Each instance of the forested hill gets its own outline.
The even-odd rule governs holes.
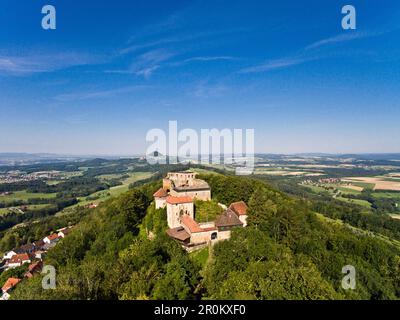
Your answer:
[[[53,290],[41,290],[41,276],[36,276],[20,284],[12,294],[12,299],[332,299],[395,299],[400,297],[400,250],[389,241],[367,235],[363,230],[349,227],[339,221],[334,221],[312,211],[313,204],[295,199],[273,189],[263,182],[243,177],[210,174],[200,176],[211,185],[213,198],[222,203],[228,204],[234,201],[245,200],[249,206],[249,227],[234,230],[230,240],[217,243],[211,250],[189,254],[165,234],[166,224],[166,210],[155,210],[151,194],[160,186],[161,182],[154,182],[136,188],[117,198],[108,200],[82,219],[69,236],[64,239],[48,254],[45,263],[55,265],[57,272],[57,288]],[[343,276],[342,267],[352,264],[356,270],[356,290],[343,290],[341,284]]]

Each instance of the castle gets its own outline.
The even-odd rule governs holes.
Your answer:
[[[170,172],[163,180],[163,186],[154,195],[156,209],[163,208],[167,208],[168,235],[178,241],[187,248],[195,248],[203,245],[230,238],[232,228],[237,227],[245,227],[247,223],[247,205],[242,201],[233,203],[227,208],[222,205],[225,209],[223,213],[216,217],[215,221],[204,223],[196,223],[195,214],[194,199],[205,201],[211,200],[211,189],[207,182],[196,178],[196,173],[192,172]]]

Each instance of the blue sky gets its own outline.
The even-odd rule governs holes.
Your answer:
[[[167,128],[169,120],[178,120],[178,128],[255,128],[256,152],[279,153],[318,152],[345,153],[384,152],[400,152],[400,3],[396,0],[374,1],[292,1],[134,1],[0,0],[0,152],[45,152],[71,154],[139,154],[146,150],[145,134],[151,128]],[[57,12],[57,30],[41,29],[41,7],[47,4],[55,5]],[[354,5],[357,11],[357,30],[341,29],[341,8],[348,3]]]

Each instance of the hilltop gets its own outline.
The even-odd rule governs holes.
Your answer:
[[[117,197],[107,200],[91,211],[76,225],[70,235],[61,241],[46,257],[45,263],[57,267],[57,290],[42,290],[40,285],[41,277],[37,276],[20,284],[13,293],[12,299],[246,299],[397,299],[400,295],[400,249],[392,243],[324,217],[316,213],[312,203],[283,193],[258,180],[221,174],[202,174],[198,177],[207,182],[211,188],[213,199],[221,203],[243,201],[248,204],[248,227],[233,229],[231,238],[195,253],[188,253],[174,240],[167,236],[166,209],[155,209],[152,194],[161,187],[161,179],[135,188]],[[357,272],[357,290],[344,290],[340,284],[343,277],[342,268],[347,265],[353,265]]]

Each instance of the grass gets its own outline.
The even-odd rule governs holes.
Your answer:
[[[356,195],[361,194],[361,191],[353,190],[355,189],[348,188],[344,186],[337,186],[338,191],[339,190],[343,193],[347,194],[351,194]]]
[[[195,200],[195,220],[198,222],[209,222],[215,220],[216,216],[222,213],[223,209],[220,207],[216,201],[205,201]]]
[[[356,186],[363,187],[365,189],[370,189],[372,190],[375,186],[375,184],[373,183],[360,182],[355,180],[352,180],[351,184],[355,185]]]
[[[0,196],[0,202],[4,203],[8,203],[13,201],[16,200],[26,201],[29,199],[35,199],[40,198],[49,199],[54,198],[56,197],[56,193],[32,193],[25,191],[16,191],[9,195],[4,196]]]
[[[82,197],[78,198],[79,203],[73,206],[90,204],[92,203],[97,204],[104,201],[108,199],[119,195],[129,190],[129,185],[137,181],[149,178],[153,175],[153,173],[147,172],[134,172],[129,174],[129,178],[124,180],[122,185],[116,186],[106,190],[99,191],[90,195],[86,197]],[[89,198],[97,198],[99,199],[92,200]]]
[[[189,254],[190,259],[202,269],[206,266],[209,256],[209,248],[207,247],[200,250],[196,251],[195,251]]]
[[[368,208],[371,208],[371,203],[365,200],[355,199],[351,199],[342,197],[338,197],[335,199],[345,202],[355,204]]]

